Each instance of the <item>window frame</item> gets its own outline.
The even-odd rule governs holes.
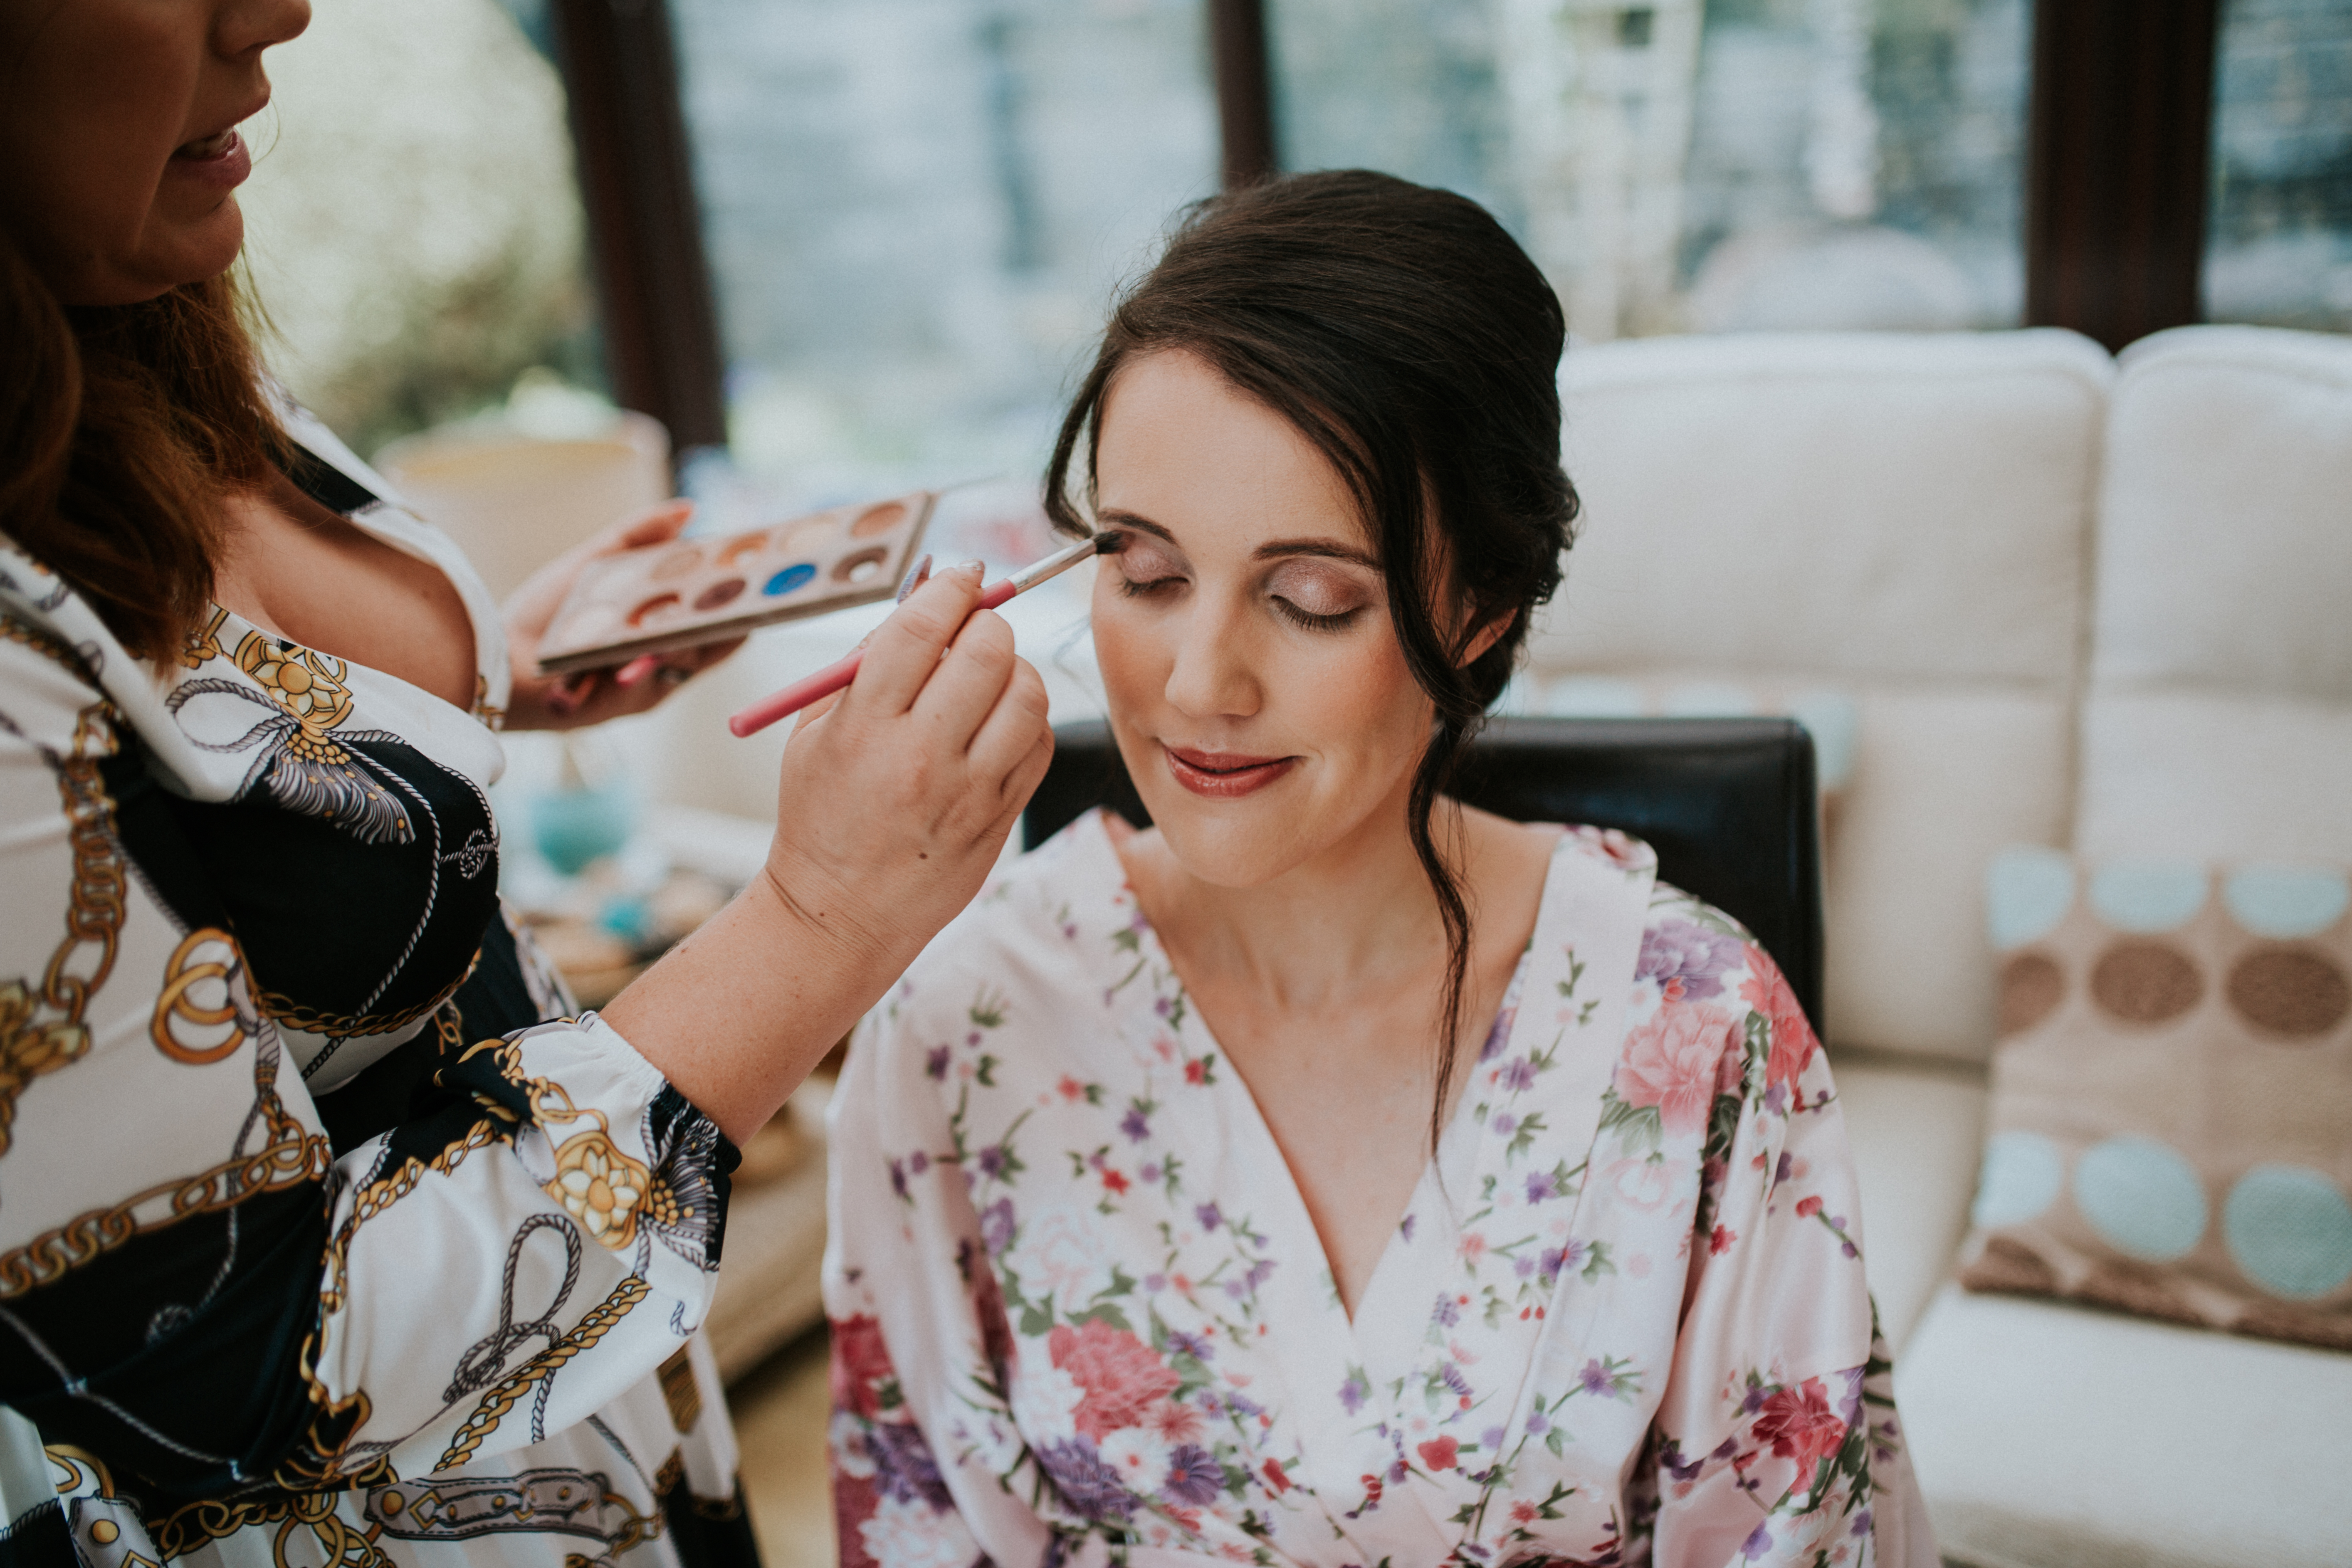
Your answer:
[[[2147,333],[2200,320],[2220,0],[2035,0],[2024,199],[2025,325],[2071,327],[2116,350]],[[557,58],[567,92],[614,399],[665,424],[678,453],[726,443],[725,361],[703,240],[667,0],[551,0]],[[1226,188],[1265,177],[1279,169],[1265,0],[1205,0]]]

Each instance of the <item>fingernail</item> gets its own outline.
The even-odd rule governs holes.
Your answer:
[[[969,559],[959,563],[953,570],[971,574],[977,577],[985,572],[985,563],[978,559]]]
[[[928,552],[908,574],[898,590],[895,602],[901,603],[929,578],[933,557]]]
[[[623,688],[633,688],[654,673],[660,664],[659,658],[652,655],[642,655],[624,665],[614,675],[615,684]]]

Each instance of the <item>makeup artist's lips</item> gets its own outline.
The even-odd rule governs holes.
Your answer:
[[[1292,757],[1264,757],[1202,752],[1163,744],[1170,773],[1180,784],[1194,794],[1211,798],[1239,798],[1273,783],[1288,773],[1298,759]]]
[[[187,142],[175,149],[167,165],[172,174],[226,189],[241,184],[251,174],[250,152],[234,127],[226,131]]]

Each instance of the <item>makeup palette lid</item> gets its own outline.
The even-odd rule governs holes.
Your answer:
[[[544,675],[621,664],[635,657],[735,638],[756,627],[886,599],[909,568],[938,496],[927,490],[835,509],[725,536],[675,541],[596,559],[584,567],[541,641],[538,667]]]

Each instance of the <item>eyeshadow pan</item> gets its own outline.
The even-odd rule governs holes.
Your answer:
[[[767,595],[780,595],[793,593],[815,579],[817,570],[814,563],[803,562],[786,567],[774,574],[763,586],[762,593]]]
[[[845,556],[835,563],[831,574],[835,581],[855,584],[869,581],[877,574],[889,552],[880,547],[871,547]]]
[[[680,595],[676,593],[665,593],[646,600],[630,612],[627,619],[630,626],[641,626],[651,617],[674,612],[682,603]]]
[[[693,608],[698,612],[712,610],[730,603],[740,595],[748,584],[742,577],[732,577],[711,584],[698,595],[693,602]]]
[[[734,565],[747,554],[764,550],[770,541],[766,531],[755,531],[730,540],[719,548],[715,558],[715,564],[723,567]]]
[[[702,563],[702,552],[699,547],[689,544],[674,549],[656,562],[647,575],[653,581],[671,580],[692,571]]]

